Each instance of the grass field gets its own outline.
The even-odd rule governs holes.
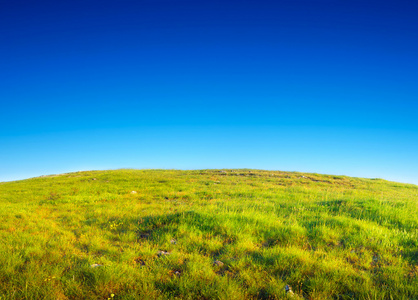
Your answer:
[[[260,299],[418,299],[418,186],[380,180],[288,172],[249,170],[208,170],[188,171],[166,170],[117,170],[81,172],[0,183],[0,299]],[[285,285],[291,285],[294,295],[285,293]]]

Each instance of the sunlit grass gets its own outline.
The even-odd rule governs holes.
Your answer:
[[[315,299],[418,299],[418,186],[378,180],[311,174],[249,170],[212,170],[190,171],[160,170],[115,170],[72,173],[0,184],[0,299],[286,299],[285,285],[291,285],[296,298]]]

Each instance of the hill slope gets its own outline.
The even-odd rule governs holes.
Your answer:
[[[211,170],[189,171],[159,170],[117,170],[72,173],[0,184],[0,299],[46,298],[45,299],[279,299],[286,298],[285,285],[290,285],[295,293],[294,298],[321,299],[418,299],[418,186],[376,180],[311,174],[249,170]]]

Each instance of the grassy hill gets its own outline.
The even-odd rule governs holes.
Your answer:
[[[71,173],[12,182],[0,183],[0,299],[266,299],[418,299],[418,186],[379,180],[312,174],[250,170],[210,170],[188,171],[164,170],[116,170]],[[293,297],[285,292],[285,285],[290,285],[294,291]]]

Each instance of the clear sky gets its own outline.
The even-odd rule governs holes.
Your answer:
[[[42,175],[82,170],[124,168],[165,168],[188,169],[213,168],[249,168],[309,172],[379,178],[418,184],[418,1],[340,1],[334,0],[244,1],[175,1],[171,0],[121,1],[26,1],[17,0],[0,3],[0,182]]]

